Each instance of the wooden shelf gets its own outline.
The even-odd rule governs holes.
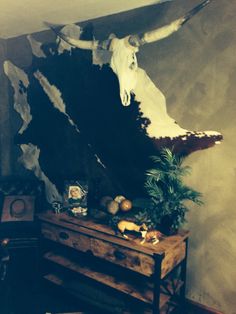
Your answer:
[[[59,275],[54,273],[51,273],[44,276],[44,279],[58,286],[59,287],[65,288],[68,292],[77,297],[82,297],[76,293],[76,289],[75,282],[69,283],[63,278]],[[161,294],[160,297],[160,310],[164,310],[165,305],[166,305],[170,298],[167,296],[163,294]],[[151,313],[151,309],[147,309],[146,311],[145,309],[145,314]],[[80,283],[76,282],[76,286],[77,285]],[[160,313],[165,313],[164,311]],[[131,312],[126,312],[129,313]]]
[[[82,275],[112,288],[118,291],[120,291],[130,296],[143,302],[148,304],[152,304],[153,300],[153,293],[152,289],[147,286],[149,285],[143,285],[140,287],[127,281],[121,280],[115,277],[100,271],[99,272],[89,267],[81,265],[77,262],[75,262],[69,258],[57,253],[53,252],[47,252],[44,256],[44,258],[68,269]],[[167,294],[161,294],[160,299],[160,309],[167,303],[170,298]],[[57,281],[59,285],[63,285],[61,280],[57,278],[53,275],[48,275],[45,279],[52,281]]]

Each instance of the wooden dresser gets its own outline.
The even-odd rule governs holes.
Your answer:
[[[148,243],[140,244],[141,238],[132,234],[129,240],[124,239],[120,234],[116,234],[109,226],[90,218],[76,218],[63,214],[55,214],[51,212],[40,214],[38,217],[41,223],[43,258],[45,262],[44,273],[44,278],[54,284],[62,287],[79,298],[106,312],[117,313],[169,313],[172,308],[179,306],[184,310],[185,287],[186,277],[187,245],[189,232],[183,231],[173,236],[166,237],[155,245]]]

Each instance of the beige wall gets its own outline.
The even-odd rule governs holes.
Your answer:
[[[195,153],[188,157],[186,161],[193,168],[192,175],[188,179],[188,183],[204,194],[204,206],[192,208],[188,215],[188,227],[191,231],[188,270],[188,282],[187,287],[188,297],[204,304],[220,309],[227,314],[236,314],[236,213],[235,209],[236,197],[235,189],[236,173],[235,161],[236,157],[236,34],[236,1],[221,0],[213,2],[187,25],[175,35],[160,43],[156,43],[142,51],[142,64],[167,97],[167,107],[170,115],[175,118],[182,127],[192,130],[215,130],[223,133],[224,139],[222,144],[213,148]],[[181,8],[189,6],[197,1],[181,1]]]
[[[168,112],[184,128],[192,130],[213,130],[223,132],[224,140],[222,144],[210,149],[193,153],[185,162],[193,167],[192,175],[187,180],[189,184],[204,194],[204,205],[200,207],[192,207],[188,215],[188,227],[191,231],[188,270],[188,278],[187,287],[188,297],[209,306],[215,307],[227,314],[236,314],[236,269],[235,265],[236,255],[236,227],[235,194],[234,187],[236,171],[235,163],[236,157],[235,143],[236,139],[235,113],[236,87],[236,2],[231,0],[212,1],[213,2],[186,25],[177,33],[161,42],[142,47],[138,55],[139,65],[143,67],[166,96]],[[127,13],[100,19],[94,21],[95,37],[103,39],[112,31],[120,37],[127,33],[136,32],[160,25],[178,16],[199,2],[195,0],[179,0],[172,3],[166,3],[160,7],[144,8]],[[17,65],[26,65],[25,52],[19,39],[8,41],[8,52],[11,57],[12,61],[16,60]]]

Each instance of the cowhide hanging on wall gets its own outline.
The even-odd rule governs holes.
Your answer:
[[[49,45],[42,44],[28,36],[34,56],[32,65],[24,71],[7,60],[4,65],[5,72],[8,76],[14,89],[14,108],[21,116],[23,123],[16,137],[16,143],[21,146],[22,153],[21,162],[39,178],[45,182],[49,201],[60,200],[63,189],[63,180],[79,177],[89,178],[94,191],[99,197],[106,194],[117,193],[123,193],[132,197],[142,194],[145,171],[151,166],[149,156],[157,154],[163,146],[173,148],[174,152],[181,155],[187,155],[197,150],[210,147],[222,140],[222,135],[214,131],[197,132],[183,129],[167,114],[165,98],[161,91],[156,87],[143,69],[139,68],[134,53],[132,63],[135,68],[135,82],[128,82],[131,87],[132,94],[127,95],[124,87],[122,95],[122,86],[115,73],[120,70],[114,70],[114,59],[111,67],[107,64],[101,63],[110,61],[112,56],[110,51],[84,50],[73,48],[62,40]],[[77,25],[68,25],[62,30],[67,38],[80,38],[92,39],[92,33],[83,31]]]

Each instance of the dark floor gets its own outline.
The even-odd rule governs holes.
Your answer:
[[[88,314],[106,314],[105,311],[100,312],[75,298],[67,294],[61,290],[51,285],[40,279],[39,272],[33,252],[26,250],[11,251],[11,262],[8,268],[7,276],[4,282],[0,282],[0,314],[44,314],[48,313],[52,314],[57,313],[78,313],[82,312]],[[192,307],[184,310],[177,310],[171,314],[205,314],[205,312]],[[133,314],[137,314],[136,310]]]
[[[67,295],[61,291],[52,288],[47,285],[42,285],[39,290],[37,287],[33,287],[29,288],[25,283],[20,286],[12,283],[10,287],[7,288],[0,292],[0,314],[34,314],[57,313],[64,313],[81,312],[85,312],[89,314],[95,313],[91,308],[75,299],[74,297]]]
[[[20,286],[12,283],[12,286],[7,289],[4,289],[4,291],[0,291],[0,314],[44,314],[48,313],[52,314],[56,313],[97,314],[107,314],[103,311],[99,311],[79,301],[75,298],[66,294],[60,290],[54,288],[46,284],[40,287],[40,289],[34,287],[29,288],[25,283]],[[190,308],[185,310],[176,310],[170,314],[201,314],[206,313],[192,308],[191,310]]]

